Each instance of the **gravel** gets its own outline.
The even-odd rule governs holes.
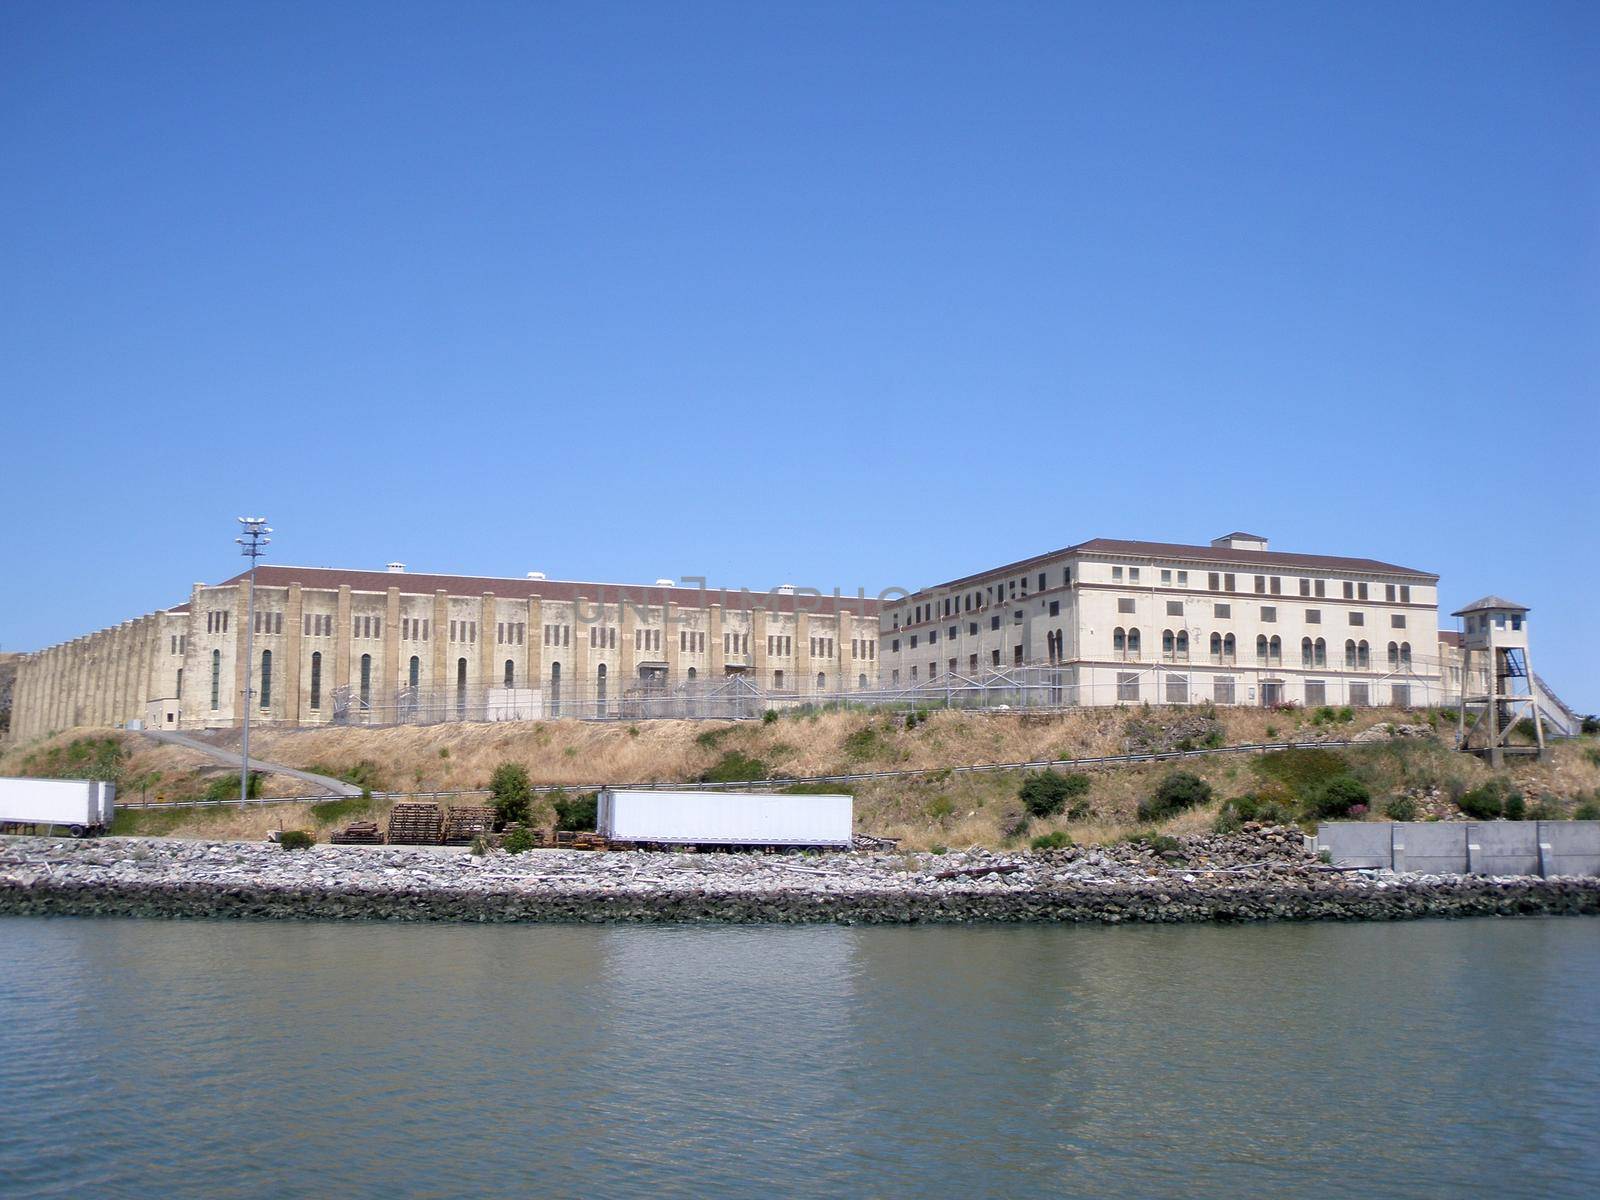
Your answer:
[[[1185,837],[1166,855],[1135,843],[1032,853],[974,849],[943,854],[853,853],[790,855],[551,851],[475,856],[428,847],[327,845],[293,853],[265,843],[116,838],[81,841],[20,837],[0,838],[0,913],[396,920],[899,923],[993,921],[1149,922],[1368,919],[1561,913],[1600,914],[1600,879],[1425,875],[1333,870],[1313,859],[1295,830],[1248,825],[1240,834]]]

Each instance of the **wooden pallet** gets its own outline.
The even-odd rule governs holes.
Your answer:
[[[443,842],[447,845],[471,845],[477,837],[492,834],[496,818],[495,809],[485,806],[459,806],[450,808],[446,814],[443,827]]]
[[[336,844],[377,845],[383,844],[384,838],[376,822],[354,822],[344,829],[331,835],[330,842]]]
[[[390,814],[387,839],[390,844],[422,844],[431,845],[440,843],[443,823],[439,805],[431,802],[404,802],[396,804]]]

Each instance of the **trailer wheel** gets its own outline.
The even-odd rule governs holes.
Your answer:
[[[68,826],[68,831],[71,837],[76,838],[82,838],[86,831],[85,826],[74,824]]]

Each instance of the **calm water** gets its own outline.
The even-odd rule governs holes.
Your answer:
[[[1600,922],[1580,919],[1240,928],[720,928],[388,926],[1,918],[0,1195],[11,1197],[1049,1196],[1587,1196],[1600,1191]]]

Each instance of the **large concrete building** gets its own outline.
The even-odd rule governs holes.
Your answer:
[[[1437,574],[1376,560],[1278,552],[1259,536],[1235,531],[1203,546],[1099,538],[948,581],[884,607],[880,632],[882,672],[892,688],[992,687],[995,673],[1017,672],[1022,685],[1035,689],[1044,677],[1066,704],[1175,703],[1350,705],[1423,705],[1441,702]]]
[[[412,574],[393,563],[384,572],[262,565],[257,573],[253,619],[244,574],[215,585],[195,584],[188,602],[27,656],[19,679],[15,734],[19,739],[67,728],[141,721],[153,729],[225,728],[240,724],[248,690],[253,722],[305,725],[440,720],[672,714],[678,698],[714,693],[778,695],[865,688],[876,678],[877,601],[784,587],[768,593],[547,580]],[[732,700],[710,711],[743,712]]]

